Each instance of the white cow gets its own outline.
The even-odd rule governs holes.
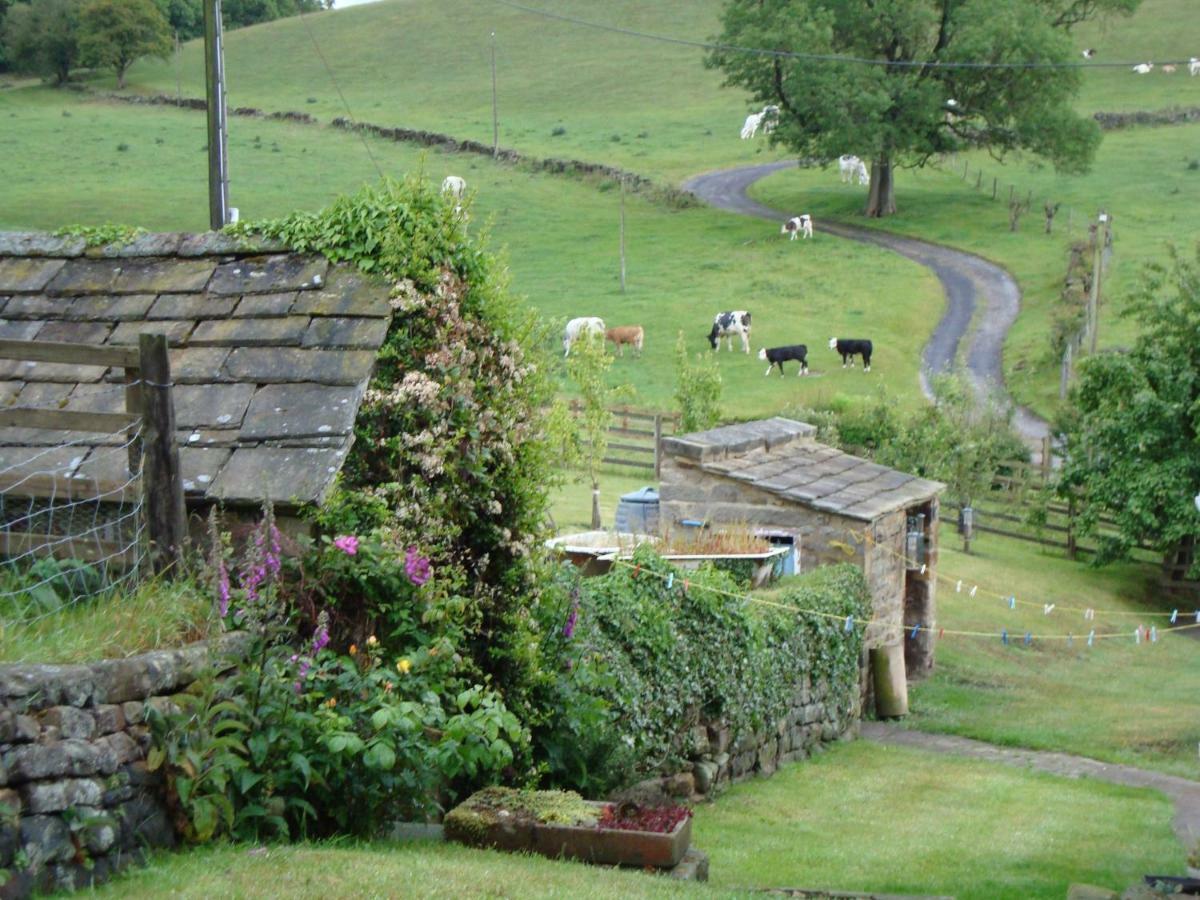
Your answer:
[[[753,139],[761,126],[764,134],[770,134],[774,129],[779,108],[773,105],[767,105],[759,112],[748,115],[741,130],[740,136],[742,140]]]
[[[603,340],[606,330],[606,326],[603,320],[597,317],[581,317],[570,320],[566,325],[563,336],[564,357],[568,356],[573,343],[586,335],[597,335]]]
[[[466,182],[462,177],[455,175],[447,175],[443,181],[441,187],[441,193],[450,195],[457,201],[461,201],[463,197],[466,187]]]
[[[852,182],[856,178],[861,186],[869,183],[869,175],[864,162],[855,155],[841,155],[838,160],[841,179],[843,183]]]
[[[1153,63],[1149,62],[1139,64],[1132,67],[1132,71],[1141,75],[1148,74],[1153,68]]]
[[[811,216],[808,214],[802,214],[786,221],[781,227],[781,234],[789,234],[789,240],[794,240],[801,235],[804,239],[813,238],[813,228]]]

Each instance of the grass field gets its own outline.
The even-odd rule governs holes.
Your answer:
[[[390,0],[381,3],[236,31],[227,40],[231,104],[308,111],[325,120],[346,113],[333,79],[362,120],[434,130],[491,141],[490,32],[496,31],[501,143],[541,156],[568,156],[614,163],[674,182],[701,171],[775,158],[782,152],[736,136],[748,105],[740,92],[720,87],[720,74],[703,68],[701,51],[540,18],[499,4]],[[1200,171],[1186,168],[1200,153],[1200,125],[1109,134],[1091,175],[1063,177],[1036,161],[1013,157],[1003,166],[981,153],[963,157],[973,172],[983,167],[987,186],[997,177],[1005,202],[1008,183],[1036,201],[1019,234],[1008,235],[1006,202],[992,203],[946,172],[901,172],[897,189],[902,213],[881,226],[979,252],[1012,269],[1023,290],[1023,311],[1006,344],[1005,374],[1014,397],[1048,416],[1058,407],[1058,360],[1050,358],[1047,334],[1066,265],[1066,211],[1055,238],[1042,238],[1040,208],[1046,199],[1072,208],[1073,231],[1080,236],[1101,207],[1114,214],[1117,244],[1107,294],[1116,298],[1135,280],[1143,260],[1164,258],[1167,240],[1186,245],[1200,236],[1200,222],[1189,214],[1200,194]],[[1176,25],[1190,16],[1189,0],[1145,0],[1137,16],[1087,23],[1074,34],[1079,46],[1098,48],[1097,62],[1131,59],[1186,59],[1197,51],[1187,30]],[[1144,78],[1122,67],[1088,69],[1077,105],[1084,112],[1200,105],[1200,78],[1154,72]],[[706,39],[717,32],[720,0],[697,0],[686,8],[621,0],[598,8],[581,0],[551,0],[541,6],[561,14],[691,39]],[[761,195],[785,209],[857,219],[863,192],[838,185],[834,171],[780,175]],[[131,73],[133,89],[202,95],[202,63],[199,46],[192,41],[175,61],[143,61]],[[1103,344],[1126,344],[1131,330],[1107,306],[1101,318]],[[895,296],[872,270],[851,281],[856,298]],[[635,278],[636,283],[657,293],[679,283],[680,268],[662,266],[663,286]],[[814,289],[798,298],[805,304],[825,293],[823,284],[795,282]],[[666,250],[644,231],[642,252]],[[873,335],[888,335],[894,322],[871,323]],[[525,278],[537,277],[513,246]],[[760,272],[778,273],[775,259],[764,259]],[[610,249],[605,280],[610,289],[614,279]],[[593,230],[593,239],[611,235],[611,226]],[[808,340],[788,323],[788,339]],[[629,296],[627,310],[641,314],[636,297]],[[757,298],[760,285],[752,282],[743,294]],[[868,316],[890,305],[876,300]],[[313,46],[330,62],[328,72]],[[540,305],[538,289],[527,293]]]
[[[966,556],[951,526],[942,527],[937,600],[939,625],[949,630],[998,633],[1005,628],[1012,638],[1006,647],[999,639],[947,636],[938,642],[935,674],[912,689],[910,725],[931,731],[955,733],[1005,745],[1056,750],[1149,768],[1200,780],[1200,638],[1163,633],[1157,643],[1134,643],[1133,630],[1138,625],[1168,628],[1172,603],[1156,595],[1153,567],[1133,564],[1096,569],[1024,543],[993,535],[980,535]],[[1089,649],[1085,639],[1092,628],[1099,635],[1120,633],[1119,639],[1100,639]],[[1194,622],[1192,607],[1184,607],[1180,624]],[[1084,621],[1083,609],[1096,609],[1095,621]],[[1048,636],[1074,634],[1072,645]],[[1005,600],[1011,595],[1020,601],[1014,611]],[[1032,632],[1032,645],[1023,645],[1024,633]],[[1056,606],[1048,616],[1043,612],[1047,603]],[[979,589],[974,599],[968,591],[977,584]],[[961,578],[963,592],[954,591]]]
[[[710,856],[710,883],[685,885],[641,873],[435,844],[303,845],[252,850],[244,845],[207,848],[180,854],[157,853],[146,868],[130,871],[94,893],[101,897],[193,897],[226,896],[355,897],[406,894],[424,897],[750,897],[771,886],[954,895],[962,899],[1061,898],[1070,882],[1081,881],[1121,889],[1147,872],[1182,873],[1183,855],[1170,830],[1171,803],[1157,793],[1041,775],[1002,766],[862,743],[840,745],[806,763],[785,766],[773,778],[737,785],[718,801],[696,808],[692,842]]]
[[[1008,388],[1019,401],[1049,415],[1058,405],[1059,359],[1052,354],[1049,337],[1065,275],[1070,241],[1086,239],[1086,228],[1102,208],[1113,216],[1114,250],[1104,284],[1100,320],[1100,348],[1127,346],[1134,334],[1133,322],[1119,317],[1120,301],[1136,285],[1146,260],[1165,261],[1168,241],[1186,249],[1200,239],[1200,125],[1127,130],[1107,134],[1092,174],[1066,177],[1027,161],[1001,167],[983,153],[965,154],[943,168],[902,172],[897,187],[898,214],[882,221],[863,220],[859,214],[865,191],[841,184],[833,173],[817,170],[786,170],[758,183],[750,192],[759,200],[782,209],[805,209],[817,217],[839,218],[966,249],[1001,264],[1015,276],[1022,290],[1022,311],[1007,339],[1004,362]],[[1007,199],[1010,183],[1022,197],[1032,193],[1033,203],[1016,233],[1009,231]],[[1063,203],[1052,235],[1044,234],[1042,207],[1046,201]],[[998,199],[991,200],[992,178],[999,179]],[[983,170],[983,190],[975,191],[976,172]]]
[[[389,0],[298,20],[283,20],[228,33],[226,44],[230,104],[307,111],[325,120],[346,114],[333,82],[342,90],[355,117],[365,121],[427,129],[488,142],[492,141],[490,35],[495,32],[500,143],[542,156],[566,156],[611,162],[675,181],[699,172],[776,155],[760,141],[741,141],[737,135],[750,104],[740,90],[722,89],[720,72],[703,69],[701,49],[656,42],[539,17],[503,5],[462,0]],[[1097,62],[1128,59],[1185,59],[1197,53],[1193,32],[1178,25],[1191,20],[1192,0],[1145,0],[1136,17],[1089,24],[1076,31],[1077,46],[1098,48]],[[599,5],[582,0],[545,0],[528,5],[565,15],[651,33],[704,41],[718,33],[721,0],[691,0],[686,5],[618,0]],[[1146,109],[1200,104],[1200,79],[1188,79],[1186,71],[1140,77],[1123,68],[1089,70],[1078,105],[1081,110]],[[203,61],[197,41],[186,44],[178,62],[143,61],[130,70],[131,89],[203,96]],[[330,64],[327,71],[315,46]]]
[[[631,404],[666,409],[673,407],[675,339],[682,329],[692,352],[710,352],[705,336],[716,311],[747,307],[754,315],[753,347],[806,341],[812,349],[812,377],[765,380],[759,360],[723,351],[718,356],[724,381],[726,414],[742,417],[769,415],[788,404],[812,404],[839,394],[866,396],[885,383],[898,402],[911,408],[921,403],[917,375],[920,351],[944,303],[932,275],[896,255],[844,242],[789,244],[770,225],[702,208],[676,210],[632,196],[626,199],[628,292],[619,291],[617,240],[620,193],[593,184],[494,164],[484,159],[425,155],[410,146],[375,140],[370,147],[384,172],[396,176],[420,166],[437,182],[450,170],[463,173],[475,194],[473,221],[492,232],[492,246],[503,248],[515,291],[546,317],[561,322],[578,315],[601,315],[610,325],[642,323],[647,333],[644,357],[616,360],[612,382],[633,385]],[[7,187],[0,213],[0,227],[55,229],[67,223],[123,222],[160,230],[202,229],[207,215],[204,174],[205,117],[197,113],[87,101],[74,94],[41,89],[0,92],[0,166]],[[331,128],[231,118],[232,196],[244,219],[277,216],[294,209],[314,209],[378,176],[358,139]],[[875,334],[884,336],[871,374],[842,370],[824,344],[829,334],[853,328],[871,315]],[[857,287],[864,278],[896,299],[884,310],[873,313]]]

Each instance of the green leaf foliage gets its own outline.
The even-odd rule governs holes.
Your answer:
[[[125,75],[131,63],[144,56],[156,56],[165,59],[172,49],[172,40],[167,20],[152,0],[87,0],[81,11],[79,47],[81,63],[94,67],[113,69],[116,73],[118,90],[125,87]]]
[[[1192,501],[1200,486],[1200,294],[1200,250],[1190,259],[1172,249],[1170,266],[1148,265],[1139,289],[1128,299],[1122,314],[1138,320],[1138,336],[1129,350],[1105,352],[1082,361],[1078,381],[1070,396],[1070,410],[1061,421],[1066,449],[1061,478],[1061,492],[1081,498],[1080,534],[1095,534],[1102,512],[1115,520],[1117,532],[1100,534],[1096,564],[1126,557],[1140,541],[1162,552],[1193,547],[1200,536],[1200,517]]]
[[[1085,171],[1100,141],[1098,125],[1073,111],[1071,102],[1081,83],[1075,68],[1019,68],[1020,64],[1074,63],[1068,28],[1082,20],[1109,13],[1130,14],[1140,0],[892,0],[884,5],[871,0],[729,0],[722,15],[722,32],[714,39],[727,47],[752,47],[819,55],[822,59],[781,58],[721,49],[710,52],[706,64],[724,70],[727,85],[746,89],[753,104],[778,106],[778,122],[769,140],[824,163],[852,153],[872,165],[872,179],[866,214],[876,216],[894,212],[892,167],[924,165],[932,156],[970,147],[985,147],[998,156],[1020,148],[1048,158],[1062,171]],[[948,68],[945,63],[1018,64],[1013,68]]]
[[[66,84],[72,70],[79,62],[79,27],[81,0],[34,0],[29,3],[16,3],[8,10],[3,23],[4,56],[7,62],[15,71],[39,75],[52,79],[55,84]]]
[[[849,565],[824,568],[795,580],[768,605],[750,601],[729,574],[709,566],[683,573],[642,546],[634,556],[635,569],[621,566],[604,576],[564,585],[554,602],[545,601],[538,611],[546,660],[556,660],[562,678],[556,688],[563,700],[554,717],[535,731],[535,741],[545,750],[551,783],[584,791],[612,789],[659,770],[669,770],[687,757],[690,729],[701,722],[723,722],[737,735],[772,726],[786,713],[803,680],[828,681],[831,696],[846,716],[857,702],[861,630],[843,631],[844,617],[865,618],[871,607],[861,570]],[[673,586],[667,589],[666,578],[673,572]],[[805,615],[779,606],[806,610]]]

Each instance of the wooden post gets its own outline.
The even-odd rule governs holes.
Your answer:
[[[981,188],[982,180],[982,170],[977,170],[977,178],[975,187],[977,191]]]
[[[1077,556],[1077,546],[1074,528],[1075,520],[1075,501],[1074,497],[1069,497],[1068,502],[1067,543],[1067,554],[1069,559],[1075,560]]]
[[[143,415],[142,411],[141,376],[139,370],[126,366],[124,377],[125,387],[124,391],[126,411],[141,418]],[[141,441],[133,439],[128,445],[127,456],[128,471],[132,477],[139,472],[142,453]]]
[[[619,232],[620,267],[620,289],[623,294],[626,290],[626,267],[625,244],[625,179],[623,175],[620,180],[620,209]]]
[[[220,0],[203,0],[205,39],[205,56],[206,78],[210,229],[217,232],[229,222],[226,107],[223,53],[223,33]]]
[[[498,104],[497,93],[496,60],[495,34],[494,30],[491,34],[491,62],[493,129],[493,142],[492,155],[494,159],[498,156]]]
[[[1049,480],[1051,471],[1052,451],[1051,440],[1049,435],[1042,436],[1041,462],[1041,466],[1043,481],[1043,487]]]
[[[656,413],[654,419],[654,471],[656,480],[661,479],[662,441],[662,415]]]
[[[1094,355],[1097,351],[1098,333],[1098,312],[1100,285],[1102,272],[1101,265],[1103,238],[1097,233],[1096,238],[1093,242],[1093,276],[1088,306],[1089,336],[1089,352]],[[1107,216],[1101,212],[1101,222],[1107,222]]]
[[[181,570],[183,551],[187,536],[181,469],[175,431],[176,425],[166,336],[161,334],[140,334],[139,341],[143,430],[143,457],[142,474],[147,524],[151,545],[152,566],[155,572],[168,572]]]

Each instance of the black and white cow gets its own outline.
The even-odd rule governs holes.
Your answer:
[[[714,350],[719,350],[720,340],[723,336],[727,341],[728,349],[732,352],[732,339],[735,334],[739,336],[745,353],[750,353],[749,340],[751,325],[751,314],[744,310],[737,310],[718,313],[714,318],[711,330],[708,336],[709,343]]]
[[[835,337],[830,339],[829,348],[835,350],[842,356],[844,368],[848,363],[853,368],[855,355],[861,355],[863,359],[865,372],[869,372],[871,367],[871,358],[873,350],[872,341],[865,339],[844,339]]]
[[[799,370],[798,375],[802,376],[808,373],[806,345],[801,344],[772,348],[761,348],[758,356],[760,360],[767,360],[770,364],[765,374],[769,376],[773,368],[778,365],[781,376],[785,375],[783,365],[787,360],[796,360],[799,364]]]
[[[802,214],[785,221],[781,227],[781,234],[789,234],[789,240],[795,240],[801,236],[806,239],[813,237],[813,225],[811,215],[807,214]]]

